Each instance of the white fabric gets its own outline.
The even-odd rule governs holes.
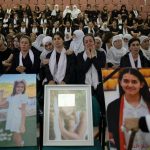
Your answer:
[[[21,27],[21,33],[26,33],[26,28],[25,27]]]
[[[89,84],[95,88],[93,89],[96,89],[98,84],[99,84],[98,75],[97,71],[94,65],[92,64],[87,73],[86,72],[85,80],[85,84]],[[83,53],[83,58],[85,62],[87,60],[87,56],[86,51]]]
[[[140,68],[142,67],[141,64],[140,56],[138,54],[137,67],[135,65],[135,63],[132,55],[130,51],[129,55],[129,58],[131,65],[132,68]]]
[[[123,117],[123,123],[124,125],[125,118],[139,118],[143,116],[147,116],[145,115],[149,114],[149,110],[147,106],[142,97],[141,98],[139,105],[135,107],[131,105],[131,104],[127,102],[126,98],[124,98],[124,102]],[[140,130],[136,133],[133,144],[133,146],[132,150],[147,150],[150,145],[150,133],[145,133]],[[124,132],[125,136],[126,144],[128,145],[131,132],[125,130]]]
[[[43,51],[44,47],[41,46],[43,38],[47,35],[41,34],[36,38],[35,42],[32,43],[33,48],[34,47],[39,51]]]
[[[131,38],[132,40],[132,38],[131,34],[126,34],[122,37],[128,39],[128,42]]]
[[[71,11],[69,6],[66,6],[65,10],[63,12],[63,18],[65,18],[66,14],[69,13],[71,14]]]
[[[6,130],[10,130],[12,132],[18,132],[19,134],[20,130],[21,122],[22,118],[21,109],[20,109],[22,105],[22,104],[26,104],[28,100],[28,98],[26,94],[19,94],[12,96],[8,97],[7,102],[8,100],[9,105],[7,113],[6,124],[5,128]]]
[[[146,115],[146,123],[149,131],[150,133],[150,114],[148,115]]]
[[[92,33],[94,36],[95,34],[95,32],[93,28],[92,29],[88,28],[88,33]],[[93,32],[91,32],[91,31],[92,31]]]
[[[52,10],[51,16],[56,16],[58,11],[59,11],[59,5],[56,4],[54,7],[53,12]]]
[[[59,28],[53,28],[52,31],[53,34],[59,31]]]
[[[33,28],[32,29],[32,33],[36,33],[34,34],[38,33],[38,31],[37,27]]]
[[[47,36],[43,38],[42,43],[44,47],[47,43],[52,43],[52,37],[48,36]]]
[[[44,49],[40,55],[40,60],[46,59],[46,56],[53,51],[49,51],[45,49]]]
[[[113,63],[111,64],[116,65],[119,66],[120,64],[120,60],[122,56],[124,56],[127,52],[127,50],[123,47],[120,49],[116,49],[114,46],[110,48],[108,52],[107,50],[106,57],[107,64],[108,63]]]
[[[56,57],[56,50],[54,49],[49,60],[49,68],[51,73],[53,77],[53,80],[57,82],[57,83],[61,83],[61,80],[62,82],[64,78],[66,73],[67,61],[66,54],[66,50],[64,49],[61,51],[59,61],[57,66]]]
[[[81,52],[84,51],[84,47],[83,42],[84,32],[81,30],[76,30],[72,33],[77,37],[73,38],[72,42],[71,40],[70,48],[69,49],[73,50],[76,55]]]
[[[71,13],[72,17],[72,19],[78,18],[77,17],[80,12],[81,14],[81,10],[76,7],[78,6],[74,5],[73,4],[73,9]]]
[[[34,63],[34,55],[31,49],[29,49],[29,56],[32,63],[33,65]],[[23,66],[22,57],[23,57],[21,51],[19,54],[19,66]]]
[[[66,26],[64,33],[65,37],[64,38],[65,41],[67,41],[71,40],[72,36],[72,30],[70,26],[69,31],[69,33]]]
[[[142,44],[144,40],[149,39],[149,37],[144,35],[143,35],[139,37],[140,41],[140,44]]]
[[[150,46],[148,50],[142,49],[144,48],[140,47],[141,51],[142,51],[144,56],[149,60],[150,60]]]
[[[116,35],[114,36],[113,36],[112,40],[112,44],[114,47],[114,42],[118,40],[121,40],[122,42],[122,38],[121,35]]]

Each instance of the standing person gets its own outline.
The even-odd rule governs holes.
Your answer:
[[[13,141],[15,142],[16,146],[23,146],[24,144],[23,137],[22,139],[23,132],[24,134],[26,130],[25,126],[26,114],[26,106],[28,97],[27,96],[25,93],[26,89],[26,84],[24,80],[20,80],[22,81],[15,81],[14,84],[12,95],[7,98],[7,101],[4,101],[0,103],[0,107],[8,106],[7,116],[6,121],[6,130],[11,130],[9,131],[13,132]]]
[[[137,68],[146,67],[150,67],[150,62],[143,54],[140,49],[140,40],[136,38],[131,38],[133,39],[130,39],[128,44],[129,50],[131,52],[129,52],[125,55],[122,57],[121,58],[120,63],[120,67],[130,67]]]
[[[127,131],[125,127],[124,128],[126,118],[132,118],[134,117],[139,118],[148,114],[150,114],[150,109],[149,111],[150,105],[150,95],[149,88],[144,77],[137,69],[133,68],[126,68],[122,70],[121,71],[118,79],[119,85],[120,97],[116,100],[110,103],[107,108],[107,114],[109,137],[111,141],[115,146],[118,150],[123,150],[127,149],[129,143],[130,133],[128,129]],[[150,146],[149,140],[150,138],[150,134],[143,133],[143,132],[139,130],[136,134],[134,140],[132,149],[141,150],[147,150]]]
[[[92,88],[93,94],[94,96],[96,93],[97,87],[101,81],[102,80],[101,75],[101,68],[105,67],[106,61],[105,53],[104,52],[96,51],[95,46],[95,40],[93,35],[92,34],[88,34],[83,37],[83,42],[85,49],[85,50],[77,55],[77,79],[79,84],[90,84]]]
[[[10,72],[13,73],[38,73],[39,71],[40,64],[40,60],[38,54],[30,49],[31,47],[31,41],[30,37],[29,37],[25,35],[23,35],[20,39],[20,52],[15,54],[15,56],[14,56],[12,61],[12,65],[10,69]]]

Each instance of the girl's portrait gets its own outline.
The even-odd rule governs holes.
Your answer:
[[[30,79],[28,75],[1,75],[0,78],[0,147],[12,147],[21,146],[19,147],[26,146],[35,146],[36,144],[36,92],[35,94],[36,88],[36,84],[35,75],[30,75]]]
[[[139,118],[148,114],[150,114],[150,93],[149,89],[150,85],[149,79],[150,79],[149,69],[144,68],[138,69],[140,70],[133,68],[121,68],[118,73],[112,77],[111,76],[111,80],[117,79],[113,90],[109,90],[108,87],[105,87],[104,96],[105,94],[106,110],[107,114],[108,132],[109,139],[110,147],[111,147],[123,150],[130,148],[135,149],[146,150],[150,148],[150,144],[149,141],[150,137],[150,133],[146,133],[140,130],[140,129],[136,131],[135,136],[132,142],[131,137],[133,130],[128,130],[126,127],[126,120],[130,118]],[[111,84],[109,88],[112,87]]]

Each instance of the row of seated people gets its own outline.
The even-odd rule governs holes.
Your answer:
[[[127,11],[125,6],[122,6],[120,10],[119,9],[118,11],[116,7],[112,12],[109,12],[107,6],[104,6],[103,10],[102,11],[98,10],[95,10],[95,14],[91,9],[89,5],[88,5],[87,9],[83,15],[80,10],[75,6],[74,10],[75,9],[74,13],[72,13],[68,5],[66,8],[63,13],[63,15],[61,15],[57,5],[56,4],[58,12],[56,11],[58,13],[53,13],[48,9],[46,13],[46,11],[40,12],[37,7],[38,11],[31,12],[29,5],[28,5],[25,12],[22,9],[21,13],[18,9],[16,9],[11,13],[1,13],[3,12],[0,8],[0,30],[2,34],[6,35],[13,32],[16,33],[21,32],[29,35],[33,33],[37,35],[42,34],[44,34],[52,36],[56,31],[60,31],[67,35],[67,36],[73,33],[73,31],[77,29],[81,29],[86,35],[87,31],[89,33],[93,32],[94,35],[97,32],[104,32],[111,31],[115,34],[122,33],[124,34],[129,32],[133,35],[135,33],[140,33],[147,35],[149,34],[150,26],[150,16],[149,14],[146,20],[142,19],[142,18],[139,12],[135,9],[134,9],[130,12]],[[66,40],[69,40],[69,36],[68,39]]]

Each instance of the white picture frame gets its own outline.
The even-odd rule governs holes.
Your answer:
[[[44,89],[44,118],[43,139],[43,145],[46,146],[92,146],[94,145],[93,138],[93,128],[92,107],[91,86],[87,85],[46,85]]]

